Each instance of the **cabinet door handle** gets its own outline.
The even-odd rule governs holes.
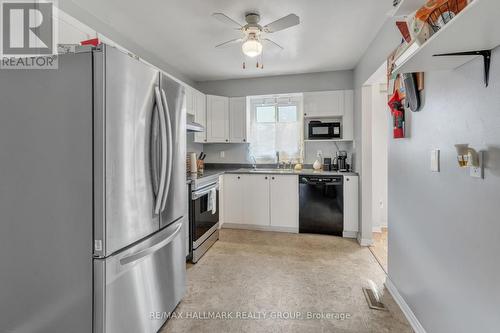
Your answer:
[[[266,175],[265,179],[267,180],[268,178]]]
[[[276,179],[274,178],[276,177],[272,177],[272,180]]]
[[[240,176],[238,176],[237,179],[240,179]]]
[[[230,140],[227,139],[224,141],[228,142]]]
[[[246,139],[243,139],[243,142],[246,142]]]
[[[351,179],[347,178],[346,177],[346,181],[349,181]]]

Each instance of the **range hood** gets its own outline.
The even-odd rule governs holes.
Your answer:
[[[205,129],[201,124],[191,121],[187,121],[186,128],[187,128],[187,132],[204,132],[205,130]]]

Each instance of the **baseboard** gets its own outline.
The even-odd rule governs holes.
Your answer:
[[[365,247],[373,245],[373,240],[371,239],[365,239],[361,237],[361,233],[358,233],[357,240],[360,246],[364,246]]]
[[[385,285],[387,289],[392,296],[395,301],[398,305],[403,313],[410,324],[415,333],[426,333],[426,331],[417,318],[411,309],[388,276],[387,275]]]
[[[233,229],[242,229],[249,230],[266,231],[281,232],[292,233],[298,233],[298,228],[288,227],[265,226],[246,224],[244,224],[228,223],[227,222],[223,224],[222,228]]]
[[[358,235],[358,232],[356,231],[343,231],[343,237],[346,238],[352,238],[357,239]]]

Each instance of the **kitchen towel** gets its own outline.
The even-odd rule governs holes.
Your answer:
[[[213,215],[214,214],[217,212],[217,193],[215,188],[214,188],[212,189],[211,189],[208,195],[208,205],[207,210],[209,211],[211,210]]]

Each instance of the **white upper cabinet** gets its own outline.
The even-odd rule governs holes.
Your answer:
[[[187,114],[191,115],[195,115],[195,109],[194,105],[195,99],[195,93],[196,91],[192,88],[188,86],[185,86],[186,109]]]
[[[196,90],[195,91],[193,100],[194,108],[194,121],[200,124],[206,128],[207,122],[206,123],[207,116],[206,99],[206,95]],[[207,142],[207,135],[206,131],[195,133],[194,137],[194,141],[198,143],[203,143]]]
[[[344,115],[345,92],[342,90],[337,91],[308,92],[303,93],[304,105],[304,116],[309,118],[310,117],[335,117]]]
[[[212,143],[229,142],[229,98],[221,96],[207,95],[207,122],[206,126],[207,142]]]
[[[345,90],[344,111],[344,115],[342,118],[342,139],[347,140],[354,140],[354,125],[353,121],[354,109],[354,90]]]
[[[234,143],[242,143],[247,142],[247,124],[246,97],[230,97],[229,100],[229,142]]]

